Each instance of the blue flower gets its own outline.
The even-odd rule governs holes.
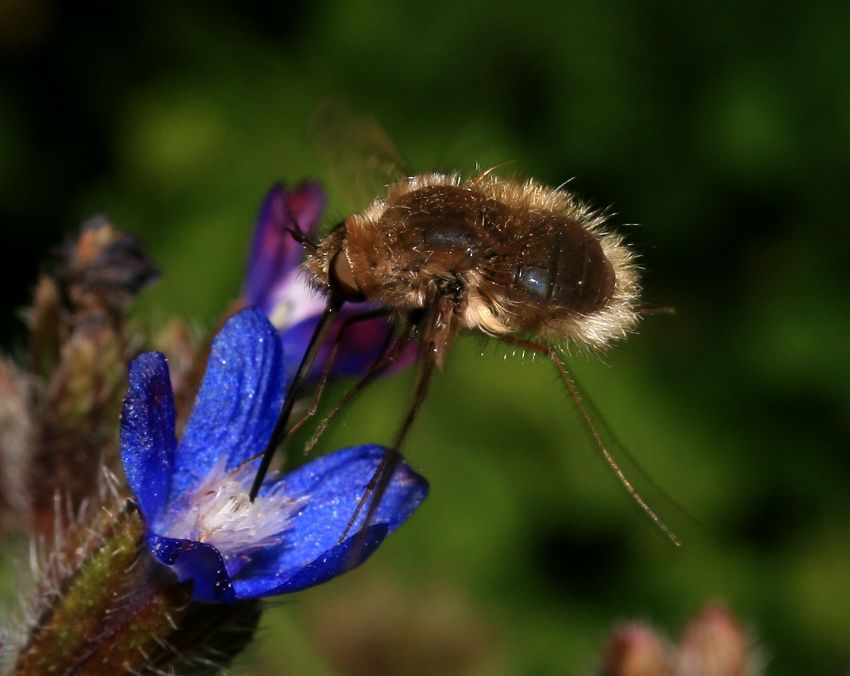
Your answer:
[[[157,559],[172,568],[180,581],[193,581],[193,596],[198,601],[223,602],[289,593],[324,582],[362,563],[389,534],[409,518],[427,494],[427,482],[401,461],[368,527],[362,514],[344,542],[338,542],[385,450],[377,446],[352,447],[326,455],[287,474],[267,479],[253,504],[247,497],[257,466],[256,455],[262,452],[270,438],[285,391],[285,362],[281,341],[261,311],[251,307],[230,318],[214,341],[206,373],[188,424],[179,443],[175,437],[173,396],[165,356],[154,352],[142,354],[130,364],[128,393],[125,399],[121,424],[121,455],[127,477],[146,524],[148,546]]]
[[[313,182],[304,182],[291,191],[279,183],[271,188],[264,199],[257,221],[249,256],[243,296],[247,303],[261,308],[278,330],[288,358],[289,378],[293,377],[325,306],[327,300],[312,288],[300,266],[304,256],[304,246],[291,235],[298,230],[310,237],[315,236],[325,205],[325,196],[320,184]],[[379,351],[392,328],[385,318],[373,318],[358,322],[346,330],[330,376],[364,374],[379,355]],[[318,377],[345,320],[375,306],[362,304],[344,306],[335,328],[330,333],[310,375],[314,380]],[[415,359],[416,345],[410,344],[394,364],[394,370],[409,365]]]

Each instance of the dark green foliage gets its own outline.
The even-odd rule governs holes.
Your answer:
[[[595,663],[614,621],[637,616],[673,631],[709,599],[722,599],[757,634],[773,674],[838,673],[850,666],[846,629],[850,621],[850,497],[850,359],[846,292],[849,204],[850,11],[843,3],[822,1],[786,7],[765,3],[556,3],[526,7],[500,1],[397,5],[367,2],[305,3],[302,7],[160,2],[102,8],[96,16],[45,0],[20,4],[13,22],[0,11],[0,46],[8,63],[0,89],[0,239],[8,307],[23,305],[46,246],[92,212],[108,212],[117,226],[145,240],[162,269],[164,279],[144,300],[143,321],[155,325],[178,313],[212,325],[237,292],[258,201],[272,181],[326,176],[306,132],[315,107],[330,95],[380,120],[415,169],[469,169],[515,159],[504,169],[555,184],[576,176],[570,187],[599,207],[612,205],[613,219],[641,253],[648,304],[675,306],[677,315],[649,317],[630,341],[600,358],[573,358],[574,368],[607,420],[658,483],[702,525],[686,520],[633,469],[631,474],[652,505],[673,521],[686,546],[677,552],[635,511],[587,445],[576,417],[546,364],[502,356],[509,348],[462,339],[415,426],[406,452],[433,484],[431,503],[371,564],[416,589],[435,579],[462,598],[495,648],[476,663],[509,673],[576,673]],[[295,673],[352,663],[316,643],[311,615],[358,584],[365,572],[301,596],[301,603],[268,613],[268,630],[251,653],[259,666],[288,665]],[[324,447],[390,439],[409,380],[402,376],[381,383],[344,415]],[[330,185],[332,223],[352,208]],[[1,322],[7,345],[23,340],[8,310]],[[361,602],[350,609],[369,627],[368,610]],[[32,272],[10,278],[11,260]],[[397,645],[418,646],[402,633]]]

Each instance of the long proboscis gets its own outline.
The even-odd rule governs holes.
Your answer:
[[[249,495],[251,502],[255,499],[267,473],[272,459],[278,447],[286,436],[288,422],[296,400],[305,384],[314,364],[324,340],[343,302],[339,297],[331,296],[328,300],[324,311],[314,332],[291,385],[287,390],[283,405],[268,443],[262,454],[262,458]]]

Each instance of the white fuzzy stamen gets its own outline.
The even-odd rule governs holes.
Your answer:
[[[225,559],[280,544],[293,514],[303,507],[305,500],[274,493],[258,496],[252,504],[249,497],[249,489],[256,469],[251,463],[230,472],[225,471],[223,459],[209,473],[194,492],[182,498],[173,512],[163,534],[169,537],[194,540],[207,543],[215,547]]]

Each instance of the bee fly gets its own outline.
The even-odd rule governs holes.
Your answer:
[[[419,340],[418,368],[412,396],[392,443],[349,523],[342,540],[369,499],[366,522],[372,517],[393,472],[399,451],[426,393],[435,367],[441,370],[458,329],[477,331],[503,342],[545,355],[555,367],[596,447],[631,497],[675,545],[679,539],[637,492],[605,445],[556,347],[569,341],[599,350],[626,336],[638,320],[637,300],[640,292],[634,256],[620,236],[604,228],[604,218],[563,189],[551,189],[532,180],[521,182],[496,177],[491,170],[467,180],[456,174],[423,174],[399,180],[362,212],[349,217],[316,242],[299,233],[293,233],[307,248],[304,266],[313,283],[327,298],[326,308],[291,388],[271,441],[264,454],[250,497],[255,497],[277,446],[288,433],[286,427],[293,405],[329,325],[343,303],[372,302],[385,309],[377,311],[393,317],[397,331],[389,337],[376,364],[350,392],[357,391],[395,361],[405,345],[415,338]]]

